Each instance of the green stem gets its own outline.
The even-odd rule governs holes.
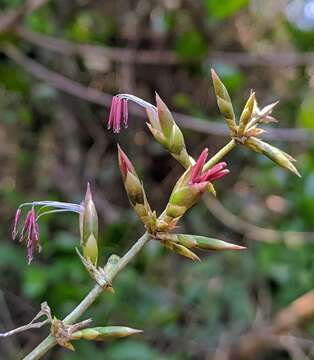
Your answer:
[[[203,168],[203,171],[205,171],[209,169],[217,163],[233,149],[236,145],[236,143],[234,139],[233,139],[228,143],[220,150],[208,161],[205,164]]]
[[[137,241],[120,260],[116,266],[112,270],[109,274],[107,274],[108,283],[112,283],[113,279],[117,276],[120,271],[124,269],[129,262],[137,255],[144,246],[150,239],[150,235],[146,233],[141,237]],[[68,314],[64,320],[64,323],[68,325],[72,324],[82,316],[88,308],[92,305],[99,295],[103,292],[103,288],[96,284],[87,295],[75,309],[69,314]],[[55,339],[52,335],[50,335],[40,343],[32,352],[25,356],[23,360],[35,360],[39,359],[49,351],[53,347],[58,344]]]

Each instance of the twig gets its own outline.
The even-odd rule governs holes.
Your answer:
[[[257,352],[266,347],[273,345],[276,335],[280,335],[285,334],[291,330],[301,326],[312,319],[314,315],[314,290],[312,290],[297,299],[284,309],[278,313],[270,324],[270,325],[262,329],[252,331],[242,336],[236,343],[231,351],[230,356],[231,359],[243,359],[248,360],[256,356]]]
[[[42,48],[56,52],[63,55],[75,55],[88,56],[91,54],[118,62],[133,62],[141,64],[158,65],[174,65],[186,62],[194,62],[190,60],[184,60],[177,56],[174,52],[167,50],[136,50],[124,48],[98,46],[90,44],[78,44],[67,40],[59,39],[53,37],[40,34],[27,29],[21,26],[17,26],[13,31],[22,39]],[[291,52],[261,53],[235,52],[209,52],[208,57],[209,63],[225,63],[243,67],[257,66],[289,66],[310,65],[314,64],[314,52],[301,53]]]
[[[129,250],[120,260],[119,262],[107,276],[108,282],[111,284],[113,280],[124,267],[138,254],[143,247],[150,239],[150,234],[145,233]],[[64,324],[69,325],[74,323],[77,319],[81,317],[84,313],[93,303],[96,299],[103,291],[102,286],[101,288],[97,283],[93,288],[83,300],[64,320]],[[41,358],[45,354],[53,347],[57,344],[56,339],[50,334],[46,339],[41,342],[33,351],[24,358],[24,360],[36,360]]]
[[[80,84],[48,69],[27,57],[14,46],[10,45],[3,48],[3,51],[8,57],[34,76],[43,81],[48,83],[58,89],[81,99],[103,106],[110,107],[112,96],[101,92],[97,90]],[[207,134],[224,137],[228,136],[228,132],[224,124],[210,121],[175,112],[173,112],[178,124],[188,129]],[[299,129],[282,128],[280,129],[271,129],[265,134],[264,138],[277,140],[281,140],[295,142],[303,142],[308,141],[313,138],[313,132],[309,130]],[[136,107],[130,106],[130,114],[145,118],[145,113]]]
[[[232,213],[223,206],[220,201],[212,196],[208,196],[204,196],[204,201],[206,206],[215,218],[234,231],[243,235],[252,240],[261,241],[269,243],[274,243],[281,241],[287,244],[295,243],[294,244],[310,243],[314,242],[314,232],[280,231],[261,227],[257,226],[245,221]]]
[[[21,332],[36,328],[40,328],[45,325],[51,322],[52,318],[51,317],[50,309],[47,303],[45,302],[41,304],[41,309],[37,315],[27,324],[14,329],[10,331],[4,333],[0,333],[0,337],[6,337],[14,335]],[[35,321],[37,320],[43,316],[47,317],[46,318],[45,320],[38,322]]]
[[[27,0],[29,1],[25,1],[25,3],[20,6],[13,9],[10,9],[0,16],[0,33],[11,30],[20,21],[22,17],[44,5],[48,0]]]
[[[89,44],[77,44],[67,40],[59,39],[34,32],[27,29],[21,26],[17,26],[14,30],[15,33],[24,40],[42,48],[56,52],[63,55],[79,55],[84,57],[92,54],[98,57],[126,63],[133,63],[131,62],[146,64],[174,64],[179,61],[174,53],[170,51],[148,50],[133,50],[122,48],[115,48],[100,46]]]

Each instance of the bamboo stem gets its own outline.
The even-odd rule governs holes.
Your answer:
[[[140,251],[144,246],[150,239],[150,235],[146,233],[141,237],[137,241],[120,260],[110,273],[107,274],[108,283],[111,283],[121,270],[123,270],[128,264]],[[88,308],[92,305],[99,295],[103,292],[103,288],[96,284],[87,295],[75,309],[69,314],[68,314],[64,320],[64,323],[68,325],[72,324],[83,315]],[[55,338],[51,335],[50,335],[45,339],[34,349],[29,354],[25,356],[23,360],[38,360],[43,356],[53,347],[57,344]]]

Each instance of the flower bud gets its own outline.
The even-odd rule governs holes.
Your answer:
[[[212,68],[211,71],[212,79],[219,109],[221,113],[224,117],[229,129],[230,135],[233,137],[237,135],[237,127],[235,119],[235,116],[231,100],[228,92],[226,88],[216,73]]]
[[[258,153],[262,153],[277,164],[282,167],[290,171],[299,177],[301,176],[297,169],[291,162],[296,160],[286,153],[275,147],[254,137],[251,137],[245,141],[244,145],[250,148]]]
[[[180,129],[176,123],[170,111],[166,105],[157,94],[156,97],[157,110],[153,108],[146,108],[146,110],[150,124],[147,124],[152,134],[158,143],[162,146],[178,161],[185,167],[190,166],[190,160],[186,148],[185,144],[184,137]]]
[[[81,245],[83,252],[84,257],[92,262],[96,267],[98,256],[98,247],[97,243],[98,239],[98,218],[95,206],[93,201],[89,183],[88,182],[85,198],[83,205],[83,209],[80,215],[80,223],[81,241]]]
[[[146,228],[149,232],[153,232],[156,224],[156,214],[152,211],[147,199],[144,188],[139,178],[133,165],[126,155],[118,144],[118,157],[120,170],[125,189],[127,193],[130,202],[134,210],[144,224]]]
[[[139,330],[127,327],[119,326],[108,326],[106,327],[98,327],[83,329],[75,332],[71,335],[70,340],[78,340],[82,339],[89,340],[102,341],[125,337],[143,332]]]
[[[208,149],[205,148],[193,166],[189,167],[178,180],[170,196],[167,206],[165,210],[159,219],[158,229],[165,231],[168,223],[168,229],[173,228],[186,211],[194,205],[200,198],[203,193],[206,189],[211,189],[209,186],[211,181],[214,181],[224,176],[229,173],[229,170],[225,169],[226,163],[222,162],[215,165],[213,167],[203,171],[204,166],[208,153]]]
[[[253,110],[255,101],[255,94],[253,91],[250,96],[245,105],[240,118],[238,130],[237,135],[238,137],[242,137],[244,134],[247,126],[252,117]]]
[[[162,241],[166,241],[179,244],[189,249],[195,249],[214,250],[218,251],[223,250],[242,250],[247,248],[234,244],[229,243],[221,240],[207,237],[203,236],[184,234],[157,233],[157,239]]]
[[[175,242],[165,240],[161,242],[165,247],[172,251],[177,253],[182,256],[186,257],[194,261],[200,261],[200,258],[194,253],[186,247],[180,244],[175,243]]]

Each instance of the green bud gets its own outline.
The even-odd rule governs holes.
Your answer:
[[[217,103],[220,111],[221,113],[224,117],[229,129],[230,133],[232,137],[237,135],[237,127],[235,119],[235,116],[230,96],[226,88],[214,70],[212,69],[211,71],[214,88],[217,99]]]
[[[170,111],[166,105],[161,99],[157,93],[156,96],[156,101],[158,117],[160,125],[162,132],[166,139],[170,139],[172,135],[172,131],[173,127],[175,124],[175,122],[172,115]]]
[[[84,257],[92,262],[96,267],[98,256],[98,247],[97,243],[98,239],[98,218],[95,206],[93,201],[89,183],[88,182],[85,198],[83,205],[83,210],[80,215],[80,223],[81,241],[81,245],[83,252]]]
[[[239,123],[238,132],[237,136],[240,137],[244,136],[245,130],[252,117],[253,110],[255,101],[255,94],[253,91],[250,96],[245,105],[241,115]]]
[[[233,244],[220,240],[212,238],[201,236],[185,234],[156,233],[156,235],[158,240],[171,242],[172,243],[176,243],[181,245],[187,248],[191,249],[195,248],[209,250],[241,250],[246,248],[244,247]]]
[[[170,250],[190,259],[194,261],[200,261],[200,258],[194,253],[186,247],[182,245],[169,241],[165,240],[162,242],[164,246]]]
[[[152,108],[147,108],[146,110],[148,118],[150,123],[147,124],[156,141],[168,151],[174,157],[184,166],[187,167],[190,165],[190,160],[186,148],[183,134],[178,126],[175,122],[173,116],[168,108],[158,95],[156,95],[157,111]]]
[[[274,147],[269,144],[258,139],[253,136],[245,141],[244,145],[250,148],[256,152],[264,154],[266,156],[280,166],[290,171],[299,177],[301,176],[297,169],[291,162],[296,160],[289,155],[279,149]]]
[[[99,341],[112,340],[112,339],[125,337],[143,332],[139,330],[127,327],[119,326],[109,326],[107,327],[98,327],[83,329],[73,333],[70,338],[70,340],[79,340],[81,339]]]
[[[159,218],[158,221],[158,231],[165,231],[173,228],[186,211],[194,205],[200,198],[205,189],[208,188],[209,183],[205,182],[192,184],[189,183],[189,179],[191,174],[192,167],[190,166],[182,175],[178,180],[173,189],[168,202],[166,208]],[[166,225],[166,224],[168,224],[168,229]]]
[[[185,186],[177,190],[172,192],[171,197],[170,195],[169,203],[173,205],[184,207],[186,208],[186,210],[194,205],[200,197],[201,193],[199,189],[199,184],[194,184],[196,185]],[[206,183],[205,186],[207,185]]]
[[[189,248],[196,248],[210,250],[241,250],[246,248],[244,247],[233,244],[217,239],[201,236],[194,235],[178,234],[177,237],[178,242],[183,245]]]
[[[132,205],[134,206],[139,203],[139,204],[143,204],[144,202],[142,185],[138,177],[130,172],[128,172],[124,183],[127,194]]]

